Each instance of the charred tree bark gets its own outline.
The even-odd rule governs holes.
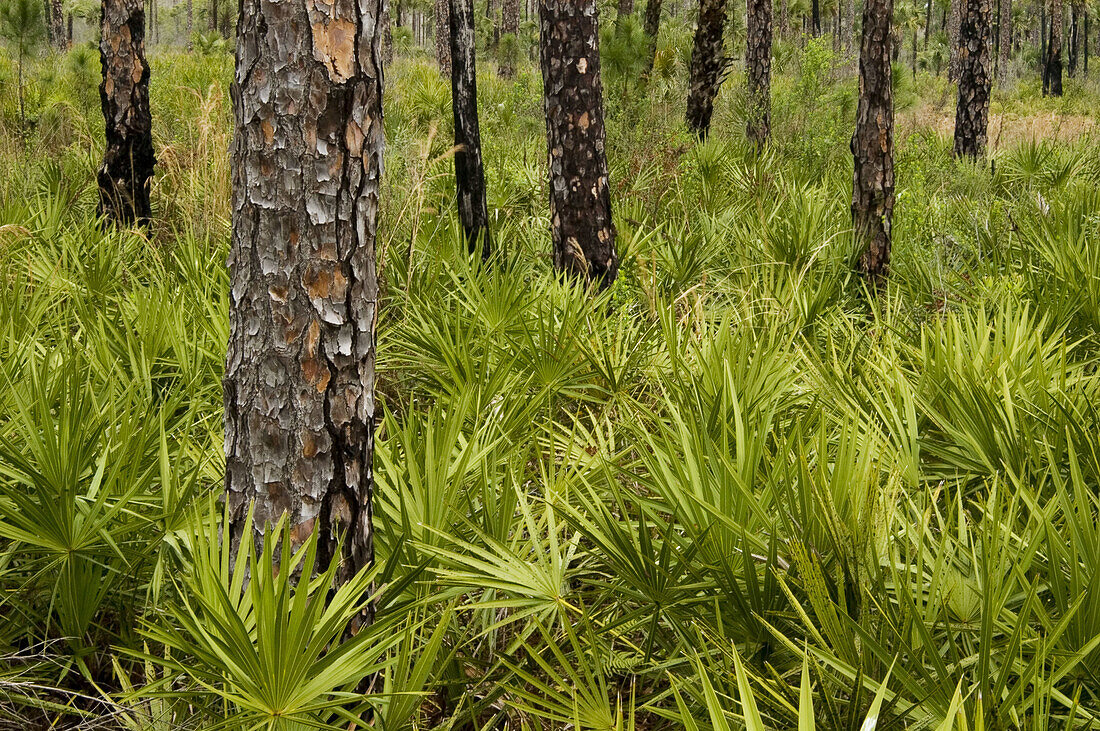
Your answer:
[[[974,159],[984,154],[986,148],[991,84],[992,12],[991,0],[966,0],[960,27],[960,69],[956,120],[954,134],[954,156],[959,157],[965,156]]]
[[[746,66],[748,89],[748,103],[747,136],[759,148],[767,142],[770,132],[770,64],[772,52],[772,0],[747,0],[746,53]]]
[[[689,130],[702,140],[708,135],[713,111],[713,104],[728,67],[728,61],[724,54],[725,0],[700,0],[699,12],[690,65],[686,120]]]
[[[647,37],[646,76],[651,74],[654,66],[659,33],[662,8],[662,0],[647,0],[644,18],[644,31]]]
[[[1078,7],[1075,3],[1071,3],[1070,8],[1070,16],[1068,46],[1067,61],[1067,65],[1066,69],[1068,76],[1072,78],[1076,76],[1077,71],[1080,48],[1079,15]]]
[[[55,49],[62,52],[67,50],[68,45],[65,30],[65,19],[62,0],[51,0],[51,12],[48,17],[50,24],[50,37]]]
[[[596,0],[540,0],[540,58],[543,80],[549,171],[551,233],[554,265],[558,271],[596,283],[601,289],[611,285],[617,276],[618,258],[615,246],[616,232],[612,219],[605,136],[599,49],[598,6]]]
[[[1011,56],[1012,20],[1012,0],[1000,0],[999,24],[998,33],[998,60],[997,69],[999,82],[1003,84],[1007,80]]]
[[[489,230],[485,180],[480,139],[476,81],[474,12],[472,0],[449,0],[449,22],[450,34],[452,97],[456,150],[454,156],[457,196],[459,216],[470,252],[475,254],[480,248],[482,260],[489,256],[491,244]]]
[[[103,0],[101,7],[101,29],[100,52],[102,79],[100,86],[101,106],[105,121],[105,150],[103,164],[98,173],[99,202],[97,212],[108,220],[123,225],[146,224],[151,216],[149,182],[152,177],[155,161],[152,141],[149,99],[149,69],[144,49],[145,17],[142,0]]]
[[[893,0],[866,0],[863,8],[859,73],[859,93],[855,131],[851,143],[854,160],[852,215],[855,239],[861,250],[859,268],[873,290],[882,285],[889,271],[891,245],[892,211],[895,199],[892,84],[891,60]]]
[[[814,38],[820,37],[822,32],[821,17],[820,0],[811,0],[811,31]]]
[[[434,21],[436,56],[441,75],[448,78],[451,74],[451,51],[450,0],[434,0]]]
[[[231,90],[235,121],[232,157],[233,201],[230,271],[230,330],[224,385],[226,470],[225,487],[234,550],[244,541],[262,541],[264,525],[287,515],[289,539],[298,546],[316,529],[319,536],[319,566],[342,558],[337,578],[342,583],[373,562],[372,502],[376,308],[377,292],[375,246],[384,142],[382,121],[381,0],[327,3],[314,0],[242,0],[237,35],[236,73]],[[244,533],[248,504],[256,506],[252,536]],[[372,620],[369,607],[357,620],[359,626]]]
[[[1049,28],[1049,37],[1047,42],[1042,87],[1044,96],[1062,96],[1062,62],[1061,55],[1062,41],[1063,7],[1062,0],[1051,0],[1051,8]]]
[[[503,0],[502,11],[502,29],[503,37],[511,37],[506,44],[506,53],[502,53],[499,68],[499,73],[501,77],[508,79],[514,78],[516,70],[515,66],[519,55],[518,39],[519,33],[519,0]]]

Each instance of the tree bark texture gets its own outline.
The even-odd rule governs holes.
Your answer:
[[[966,156],[974,159],[984,154],[986,148],[991,84],[992,80],[992,0],[966,0],[960,24],[960,46],[958,96],[954,136],[954,153],[956,157]]]
[[[232,154],[233,205],[230,268],[230,332],[224,383],[226,470],[225,485],[234,550],[244,541],[260,542],[265,523],[287,516],[290,541],[299,546],[315,529],[319,536],[319,566],[327,565],[339,547],[342,561],[337,577],[342,582],[373,562],[372,522],[375,331],[377,297],[375,246],[384,138],[382,119],[381,0],[284,0],[242,0],[237,35],[236,73],[231,89],[236,126]],[[248,504],[256,506],[252,536],[243,534]],[[357,622],[371,621],[369,608]]]
[[[598,11],[597,0],[540,0],[540,61],[542,70],[548,153],[551,230],[554,266],[558,271],[596,283],[601,288],[611,285],[617,276],[619,262],[615,246],[616,231],[612,221],[600,69]]]
[[[383,4],[383,15],[382,19],[383,31],[382,54],[382,61],[384,66],[388,66],[393,63],[394,55],[394,47],[392,31],[393,29],[393,23],[390,8],[390,4],[389,0],[382,0]]]
[[[889,270],[891,242],[892,212],[895,198],[892,84],[891,60],[893,0],[866,0],[863,8],[859,72],[859,95],[855,130],[851,143],[854,160],[852,214],[855,237],[861,249],[859,267],[872,289],[876,289],[884,282]]]
[[[767,141],[770,133],[770,64],[772,52],[772,0],[747,0],[746,53],[746,65],[748,92],[747,137],[759,147],[763,146]]]
[[[725,0],[700,0],[699,13],[690,64],[686,120],[689,130],[701,139],[705,139],[709,132],[713,110],[713,103],[727,70],[729,62],[724,53]]]
[[[49,16],[50,28],[50,35],[55,49],[62,52],[68,49],[68,45],[65,29],[65,17],[63,7],[62,0],[51,0],[51,12]]]
[[[621,19],[628,16],[632,15],[634,11],[634,0],[617,0],[617,19]]]
[[[447,77],[451,76],[451,40],[450,17],[450,0],[434,0],[434,22],[436,59],[442,76]]]
[[[949,47],[948,77],[950,81],[957,81],[959,76],[960,27],[962,14],[962,6],[968,0],[950,0],[950,10],[948,27],[947,31]]]
[[[211,0],[209,23],[209,30],[212,32],[217,32],[219,27],[218,23],[219,17],[219,5],[218,0]]]
[[[508,53],[502,55],[498,71],[501,77],[508,79],[514,78],[516,72],[515,63],[519,55],[518,39],[519,35],[519,0],[503,0],[502,9],[502,32],[504,36],[512,36],[507,49]]]
[[[454,157],[457,199],[459,216],[470,252],[475,253],[480,248],[482,259],[487,258],[490,252],[490,241],[485,180],[481,148],[477,102],[474,13],[473,0],[449,0],[449,17],[451,60],[452,102],[456,148]]]
[[[643,29],[647,37],[646,76],[651,74],[654,66],[659,33],[662,8],[662,0],[647,0],[644,17]]]
[[[820,37],[822,31],[821,20],[821,15],[820,0],[811,0],[811,31],[814,38]]]
[[[1079,8],[1075,3],[1071,3],[1070,8],[1070,15],[1067,61],[1067,73],[1070,78],[1076,77],[1080,48]]]
[[[147,223],[151,215],[149,184],[155,164],[152,140],[149,98],[149,69],[144,49],[145,17],[142,0],[103,0],[101,7],[101,39],[99,44],[102,73],[100,88],[101,106],[105,121],[105,147],[104,160],[97,177],[99,192],[98,213],[113,222],[123,225]]]
[[[854,42],[854,30],[855,4],[854,0],[844,0],[845,10],[843,14],[841,27],[842,43],[842,47],[845,53],[849,55],[853,53],[855,49]]]
[[[998,81],[1003,84],[1007,80],[1011,58],[1012,34],[1012,0],[1000,0],[998,55]]]
[[[1051,0],[1051,6],[1048,41],[1046,45],[1046,51],[1043,78],[1043,95],[1062,96],[1062,62],[1061,57],[1062,41],[1063,7],[1062,0]]]

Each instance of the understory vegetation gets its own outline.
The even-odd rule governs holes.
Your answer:
[[[222,52],[153,54],[152,101],[158,163],[150,231],[104,229],[95,222],[95,171],[102,154],[96,52],[82,46],[28,70],[25,123],[12,93],[0,99],[0,726],[141,729],[335,729],[368,722],[381,729],[1100,729],[1100,150],[1092,126],[1100,109],[1095,82],[1071,79],[1061,99],[1041,99],[1036,77],[997,91],[990,128],[991,164],[954,162],[950,148],[951,89],[942,78],[897,69],[898,189],[891,278],[875,299],[852,272],[850,131],[856,91],[850,65],[821,42],[777,46],[772,145],[759,155],[744,141],[744,106],[736,72],[725,85],[708,143],[698,144],[681,129],[688,28],[664,31],[653,78],[641,84],[627,43],[605,38],[608,153],[621,264],[618,282],[598,295],[554,278],[550,255],[539,70],[527,62],[513,83],[484,68],[478,85],[495,257],[484,267],[470,259],[454,214],[449,85],[422,56],[403,52],[386,79],[387,156],[379,227],[380,307],[374,570],[334,592],[312,542],[270,571],[281,525],[258,556],[221,542],[223,443],[221,401],[227,325],[231,57]],[[365,587],[374,586],[375,624],[349,638],[344,632]],[[0,59],[5,90],[15,70]]]

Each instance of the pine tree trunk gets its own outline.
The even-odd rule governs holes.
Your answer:
[[[434,0],[434,30],[437,62],[441,73],[444,77],[451,77],[451,41],[450,18],[450,0]]]
[[[1084,24],[1083,33],[1084,37],[1083,46],[1083,74],[1087,77],[1088,75],[1089,49],[1089,22],[1090,18],[1087,4],[1084,9]]]
[[[859,73],[859,93],[855,131],[851,143],[854,161],[852,214],[855,237],[862,250],[858,266],[873,290],[883,284],[889,270],[891,242],[892,212],[894,202],[892,73],[891,68],[893,0],[865,0],[862,21]]]
[[[56,47],[56,41],[54,33],[53,10],[51,0],[42,0],[43,4],[43,17],[45,24],[47,43],[52,47]]]
[[[67,50],[68,44],[66,39],[65,26],[65,17],[63,7],[62,0],[52,0],[52,4],[51,13],[49,17],[50,23],[50,33],[55,49],[61,52]]]
[[[620,20],[633,14],[634,10],[634,0],[618,0],[617,5],[617,20]]]
[[[701,139],[705,139],[709,132],[714,102],[728,65],[724,52],[725,0],[701,0],[689,71],[689,92],[687,101],[686,120],[689,130]]]
[[[748,107],[747,136],[759,148],[767,142],[770,132],[770,64],[772,52],[772,0],[747,0],[746,37],[747,41],[746,56],[746,71],[748,87]]]
[[[960,51],[960,28],[962,13],[962,6],[969,0],[950,0],[950,10],[948,30],[949,53],[948,74],[949,81],[957,81],[959,77],[960,65],[959,61]]]
[[[519,33],[519,0],[503,0],[502,11],[502,30],[504,37],[511,37],[507,44],[507,53],[502,55],[499,67],[499,75],[506,79],[514,78],[516,70],[515,66],[519,53],[518,39]]]
[[[457,197],[459,216],[470,252],[475,253],[480,249],[482,260],[489,256],[491,246],[477,104],[474,13],[473,0],[450,0],[448,17],[450,42],[452,98],[456,150],[454,156]]]
[[[1069,32],[1067,62],[1067,75],[1072,78],[1076,76],[1080,48],[1079,19],[1078,6],[1074,3],[1070,5],[1070,15]]]
[[[193,42],[192,38],[193,34],[193,0],[186,0],[186,48],[189,53],[193,50]]]
[[[960,24],[960,47],[958,97],[954,137],[954,156],[959,157],[965,156],[974,159],[984,154],[986,148],[992,69],[992,0],[966,0]]]
[[[933,0],[927,0],[924,29],[924,37],[923,50],[927,51],[932,29],[932,16]]]
[[[1062,62],[1061,57],[1062,41],[1063,7],[1062,0],[1051,0],[1051,7],[1049,27],[1049,38],[1046,45],[1046,53],[1043,80],[1043,95],[1062,96]]]
[[[74,21],[72,12],[67,14],[66,38],[68,46],[71,47],[73,43],[73,29]],[[1086,65],[1086,72],[1087,70],[1087,63]]]
[[[612,219],[605,138],[599,47],[598,0],[540,0],[540,60],[543,78],[544,104],[547,132],[551,229],[554,266],[559,271],[597,284],[601,289],[610,286],[618,274],[618,257],[615,246],[616,232]]]
[[[209,31],[213,32],[217,32],[219,27],[218,22],[219,16],[218,12],[219,8],[218,0],[211,0],[211,5],[209,21]]]
[[[790,30],[789,9],[789,0],[780,0],[780,12],[778,34],[780,38],[786,38],[789,34]]]
[[[389,0],[382,0],[383,4],[383,15],[382,20],[383,30],[382,53],[382,62],[384,67],[392,64],[394,57],[394,48],[392,31],[393,25]]]
[[[654,66],[659,33],[662,8],[662,0],[647,0],[644,19],[644,30],[647,37],[646,64],[645,76],[651,75]]]
[[[814,38],[820,37],[821,33],[821,17],[820,0],[811,0],[811,31]]]
[[[1008,77],[1011,56],[1012,10],[1012,0],[1000,0],[999,39],[998,77],[1001,84],[1005,83]]]
[[[854,27],[855,5],[854,0],[845,0],[845,5],[846,9],[844,13],[842,28],[842,46],[845,53],[849,55],[854,53]]]
[[[101,7],[101,30],[100,51],[102,78],[100,86],[101,106],[105,121],[105,144],[104,162],[98,174],[99,200],[98,213],[110,221],[123,225],[146,224],[151,216],[149,185],[155,162],[152,142],[149,97],[149,66],[144,55],[145,17],[142,0],[103,0]]]
[[[224,381],[226,470],[225,486],[234,551],[245,541],[262,541],[264,525],[286,515],[291,543],[299,546],[314,529],[319,533],[319,566],[326,566],[340,550],[340,583],[374,562],[372,525],[375,332],[377,298],[375,240],[384,137],[382,121],[381,0],[329,5],[300,0],[276,3],[242,0],[238,31],[236,72],[231,92],[236,123],[232,154],[233,187],[230,267],[230,333]],[[248,504],[256,506],[253,534],[243,535]],[[369,608],[357,620],[361,625],[372,620]]]

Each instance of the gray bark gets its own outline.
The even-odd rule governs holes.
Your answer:
[[[261,542],[264,525],[287,515],[289,541],[298,546],[316,529],[319,536],[319,567],[342,558],[337,580],[343,582],[372,562],[373,427],[375,415],[376,229],[384,139],[382,119],[381,0],[326,4],[310,0],[242,0],[237,39],[236,71],[231,90],[236,125],[232,151],[232,234],[230,254],[230,333],[224,382],[226,470],[225,486],[234,550],[244,541]],[[253,534],[244,535],[244,518],[250,503],[256,507]],[[371,622],[369,607],[355,624]]]
[[[985,153],[986,146],[992,73],[992,0],[966,0],[960,24],[960,47],[957,113],[954,134],[954,156],[976,158]]]
[[[646,66],[645,74],[648,76],[652,71],[654,66],[659,33],[662,8],[662,0],[647,0],[644,18],[644,31],[647,37]]]
[[[515,63],[518,52],[519,18],[519,0],[503,0],[502,13],[502,31],[504,36],[511,36],[511,42],[508,49],[508,54],[504,54],[501,58],[499,69],[499,73],[503,78],[510,79],[515,77]]]
[[[957,81],[959,73],[959,58],[960,44],[959,35],[962,12],[962,6],[968,0],[950,0],[950,11],[947,30],[949,50],[948,77],[950,81]]]
[[[470,252],[475,253],[480,249],[482,259],[488,258],[491,246],[488,218],[486,189],[481,147],[477,101],[475,53],[475,34],[473,0],[450,0],[449,21],[452,64],[451,78],[452,86],[452,103],[455,137],[455,152],[454,157],[457,199],[459,216]]]
[[[759,147],[763,146],[767,141],[770,133],[770,66],[772,51],[772,0],[747,0],[746,65],[748,92],[747,137]]]
[[[615,246],[616,231],[612,221],[600,71],[598,9],[596,0],[540,0],[540,60],[543,77],[544,105],[547,131],[551,229],[554,265],[560,271],[606,288],[616,279],[619,261]]]
[[[451,76],[451,41],[450,18],[450,0],[434,0],[434,25],[436,58],[441,74],[446,77]]]
[[[873,290],[884,282],[889,270],[892,226],[892,214],[895,198],[892,84],[892,36],[893,0],[865,0],[863,12],[859,69],[859,94],[855,132],[851,144],[854,160],[852,215],[855,237],[862,250],[859,261],[859,268]]]
[[[999,38],[998,79],[1003,84],[1007,79],[1011,57],[1012,35],[1012,0],[1000,0],[999,27]]]

